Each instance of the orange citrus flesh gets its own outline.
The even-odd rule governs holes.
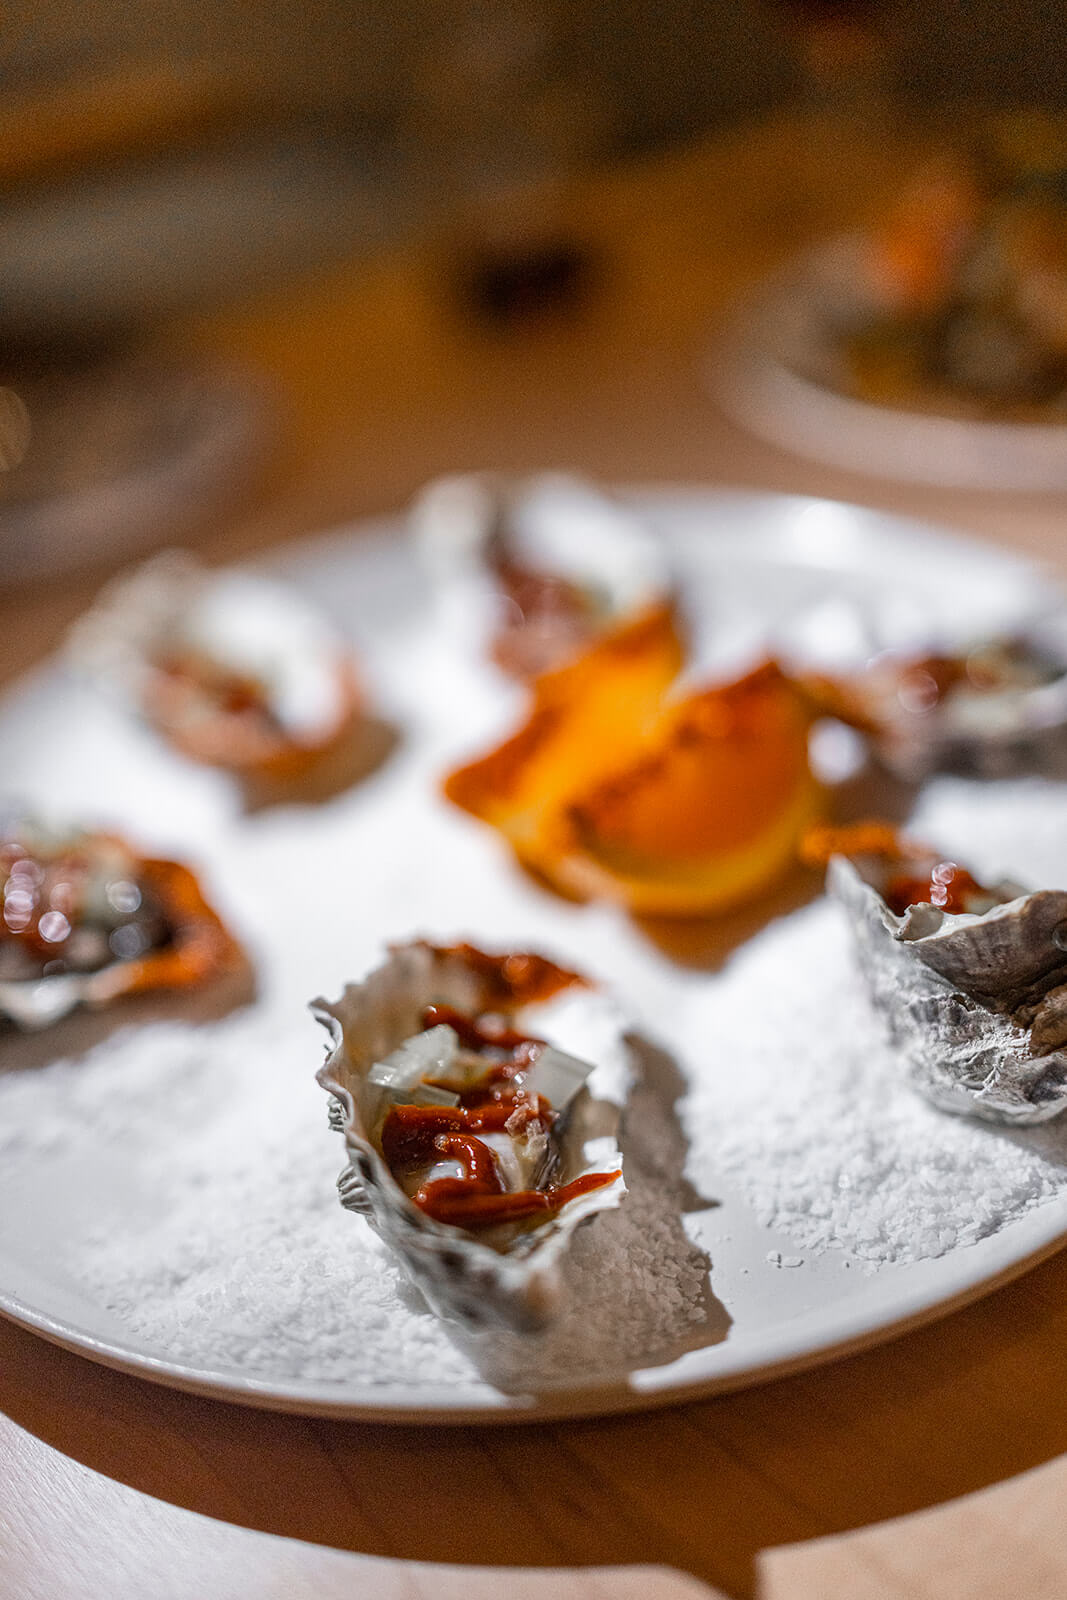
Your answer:
[[[578,659],[535,680],[533,708],[524,726],[510,739],[484,757],[451,773],[444,782],[444,793],[456,805],[503,831],[522,860],[539,867],[544,819],[631,754],[658,711],[664,695],[682,667],[683,649],[673,609],[661,605],[612,631]]]
[[[735,683],[701,692],[666,708],[656,732],[640,755],[574,800],[557,822],[557,855],[549,874],[568,890],[616,899],[642,914],[685,916],[716,912],[745,900],[783,874],[795,860],[799,840],[818,813],[820,793],[808,766],[809,711],[803,697],[773,663],[767,663]]]
[[[518,734],[480,761],[451,774],[444,787],[449,799],[501,830],[521,860],[568,894],[609,897],[642,914],[695,917],[743,901],[782,875],[795,860],[799,840],[819,811],[819,789],[808,768],[807,741],[813,712],[805,696],[770,661],[735,683],[671,701],[667,693],[681,663],[680,645],[666,612],[620,631],[565,668],[538,681],[533,712]]]

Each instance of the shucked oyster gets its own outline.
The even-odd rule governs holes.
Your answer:
[[[851,828],[823,831],[809,840],[809,858],[828,860],[827,886],[847,910],[856,938],[860,962],[875,1003],[905,1055],[916,1087],[942,1109],[1018,1125],[1047,1120],[1067,1106],[1067,891],[1027,892],[1012,881],[982,886],[964,869],[925,847],[902,840],[891,827],[863,823]]]
[[[166,552],[108,586],[71,634],[70,655],[75,664],[118,695],[182,752],[196,760],[246,774],[285,780],[299,775],[349,732],[362,709],[350,652],[325,619],[284,586],[240,569],[208,571],[183,552]]]
[[[995,777],[1056,766],[1067,756],[1067,638],[1050,626],[1027,635],[989,641],[952,653],[882,653],[852,676],[805,676],[800,681],[820,711],[848,723],[866,735],[879,762],[906,781],[917,781],[936,770]]]
[[[43,1028],[81,1005],[100,1007],[124,995],[159,989],[182,989],[205,983],[240,963],[241,951],[205,899],[191,870],[175,862],[138,855],[117,835],[76,831],[54,833],[31,821],[19,820],[0,825],[0,893],[4,905],[0,925],[0,1014],[25,1029]]]
[[[349,1163],[339,1183],[343,1205],[362,1214],[394,1251],[435,1311],[473,1326],[499,1323],[520,1330],[536,1329],[552,1317],[560,1296],[559,1263],[576,1226],[596,1213],[618,1205],[625,1191],[616,1129],[631,1071],[617,1021],[584,979],[532,954],[490,956],[465,944],[445,949],[421,941],[394,947],[385,963],[331,1004],[319,999],[311,1007],[335,1040],[318,1080],[339,1101],[335,1122],[344,1131]],[[543,1040],[542,1028],[594,1055],[595,1064]]]
[[[492,655],[499,665],[514,676],[531,679],[572,659],[612,627],[670,599],[672,585],[661,546],[636,514],[582,480],[558,473],[512,482],[485,473],[439,479],[422,492],[411,512],[415,535],[430,569],[445,588],[459,580],[489,581],[494,590]],[[472,626],[468,605],[465,625]]]

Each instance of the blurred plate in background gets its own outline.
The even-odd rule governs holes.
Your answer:
[[[263,454],[269,423],[267,398],[255,381],[234,371],[213,370],[135,355],[56,370],[16,383],[30,416],[30,442],[21,463],[0,480],[0,586],[5,587],[132,557],[172,538],[185,537],[247,486]]]
[[[849,295],[849,266],[856,242],[846,237],[817,248],[765,283],[742,305],[706,364],[706,380],[715,398],[731,418],[770,443],[826,465],[895,480],[964,489],[1046,491],[1067,489],[1067,422],[1005,421],[947,414],[940,397],[916,395],[914,409],[871,402],[846,393],[834,322],[840,327],[843,298]]]

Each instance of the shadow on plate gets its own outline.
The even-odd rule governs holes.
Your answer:
[[[195,990],[159,991],[123,998],[100,1010],[78,1009],[47,1028],[29,1034],[6,1026],[0,1037],[0,1075],[39,1068],[57,1060],[81,1057],[117,1030],[162,1021],[183,1021],[194,1024],[217,1021],[250,1002],[256,995],[255,969],[244,955],[239,962],[213,982]]]
[[[1005,1141],[1039,1156],[1048,1165],[1062,1172],[1067,1169],[1067,1113],[1062,1113],[1044,1122],[1018,1126],[982,1122],[983,1131],[994,1137]]]
[[[400,742],[400,733],[394,726],[373,716],[362,716],[357,719],[348,735],[321,753],[293,779],[283,780],[249,775],[241,780],[245,811],[250,814],[276,806],[324,804],[370,777],[385,764]]]
[[[683,1177],[687,1143],[674,1107],[686,1087],[674,1060],[638,1035],[629,1036],[637,1077],[625,1111],[621,1138],[628,1192],[623,1204],[575,1233],[563,1268],[566,1293],[562,1312],[544,1332],[530,1336],[505,1331],[449,1333],[487,1381],[507,1394],[546,1398],[565,1389],[569,1401],[585,1393],[610,1410],[613,1397],[633,1396],[627,1379],[632,1370],[668,1364],[688,1351],[720,1343],[728,1337],[732,1319],[710,1288],[711,1261],[687,1236],[682,1216],[713,1204],[694,1192]]]
[[[846,825],[854,822],[877,819],[896,824],[904,824],[912,813],[921,784],[907,781],[890,773],[872,759],[867,761],[854,775],[835,785],[829,791],[829,821],[834,825]]]
[[[819,873],[798,866],[773,888],[733,911],[710,917],[678,919],[645,917],[633,919],[641,932],[661,953],[680,966],[710,972],[718,971],[738,947],[753,937],[767,924],[796,910],[815,899],[822,893],[822,877]]]

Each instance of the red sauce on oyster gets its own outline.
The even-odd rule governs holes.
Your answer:
[[[903,872],[890,878],[883,893],[887,905],[898,915],[902,915],[912,905],[930,903],[949,913],[960,914],[973,910],[975,899],[987,904],[991,893],[968,872],[953,861],[942,861],[921,875],[913,875]]]
[[[482,986],[483,1014],[496,1007],[505,1010],[545,1001],[568,987],[588,987],[588,981],[579,974],[561,967],[546,958],[533,953],[489,954],[466,942],[451,946],[428,946],[436,956],[454,957],[476,976]]]
[[[400,1104],[390,1109],[379,1136],[383,1155],[394,1176],[410,1176],[444,1161],[455,1161],[463,1172],[421,1182],[412,1197],[414,1203],[435,1220],[468,1228],[488,1227],[558,1210],[572,1199],[613,1183],[619,1172],[586,1173],[565,1184],[507,1190],[493,1149],[478,1135],[502,1133],[516,1140],[539,1131],[548,1136],[558,1115],[546,1099],[524,1088],[524,1076],[544,1047],[544,1041],[511,1029],[503,1018],[487,1012],[473,1018],[448,1005],[429,1005],[423,1015],[423,1029],[446,1024],[454,1029],[463,1048],[486,1057],[485,1071],[475,1082],[455,1087],[457,1106]],[[563,978],[559,988],[574,980],[560,969],[552,969]],[[441,1080],[437,1087],[454,1087]]]
[[[536,571],[499,552],[492,552],[491,562],[504,602],[492,648],[493,658],[502,669],[520,678],[533,678],[560,665],[586,647],[604,625],[587,591],[560,576]]]
[[[978,881],[969,871],[953,861],[940,859],[934,850],[904,838],[894,826],[876,820],[839,827],[824,827],[811,830],[804,840],[800,856],[809,865],[824,866],[833,854],[871,858],[880,865],[877,877],[868,878],[878,888],[888,908],[901,917],[912,905],[931,904],[950,914],[983,912],[1002,897]]]

